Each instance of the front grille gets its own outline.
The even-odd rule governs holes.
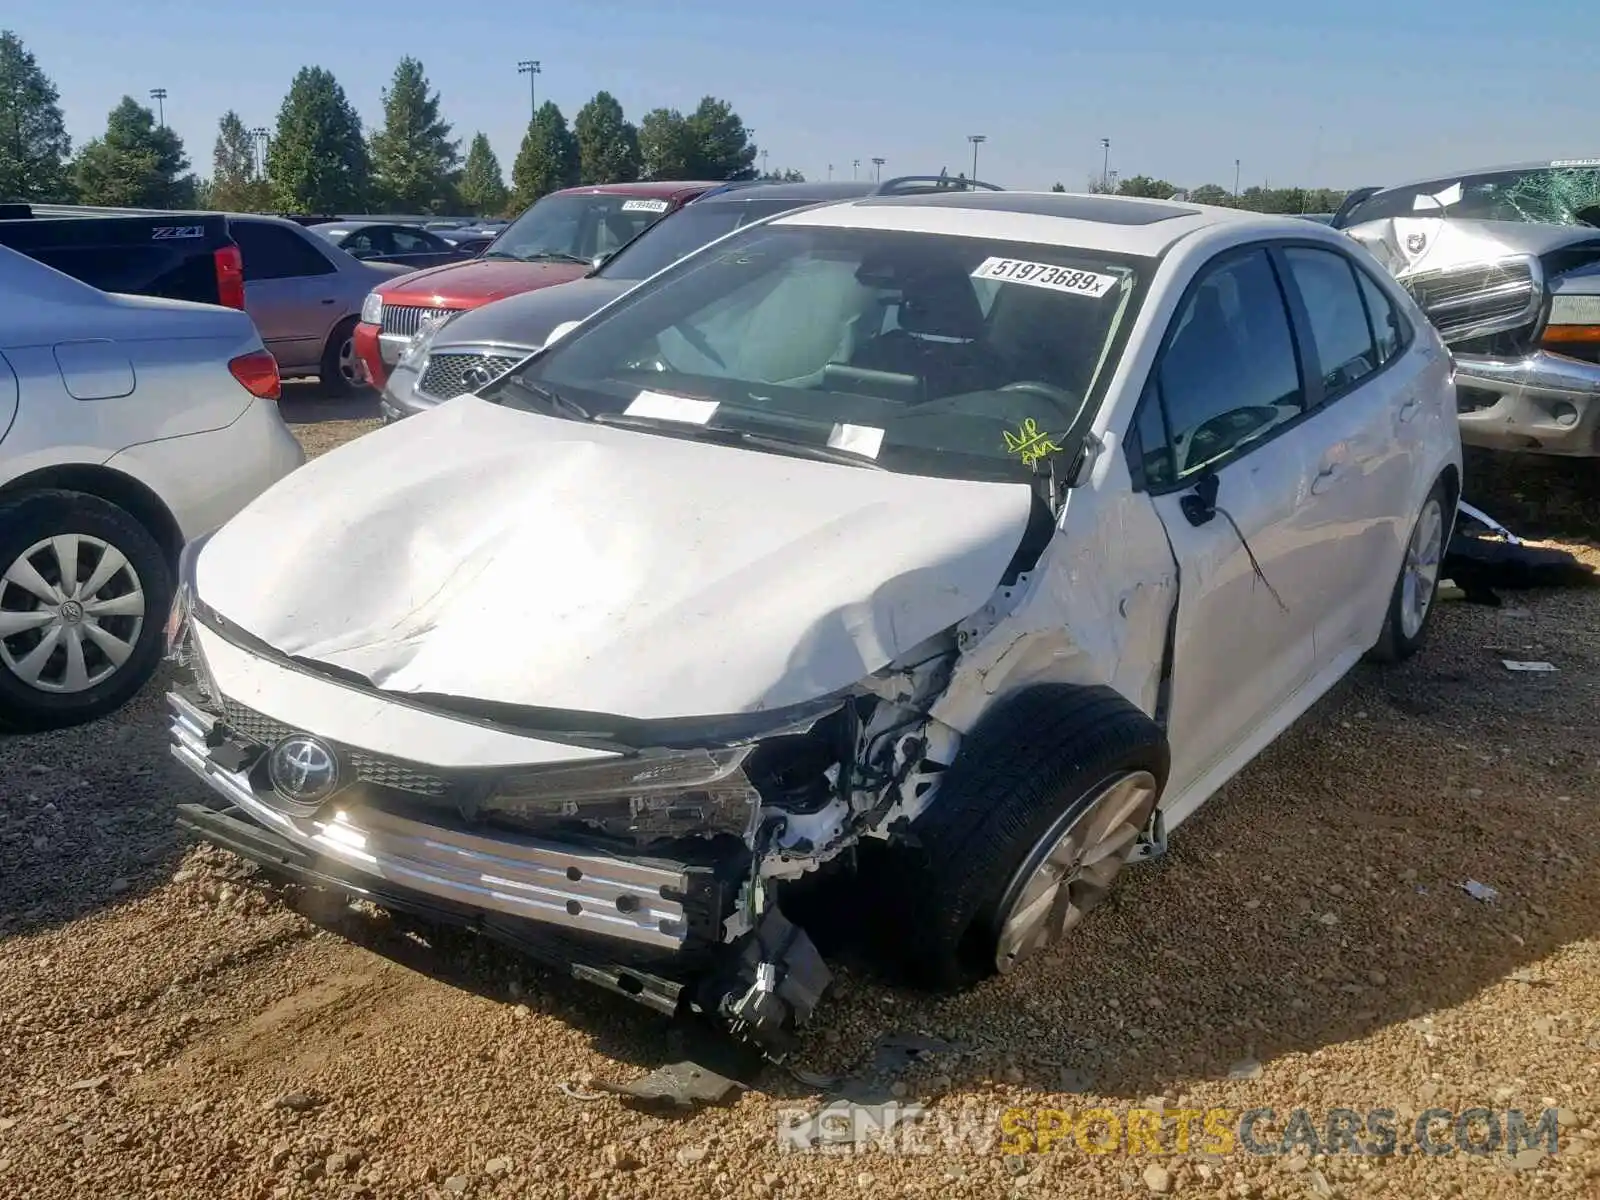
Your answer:
[[[431,317],[446,317],[460,310],[456,308],[385,304],[382,311],[381,332],[386,335],[412,337],[417,333],[423,321]]]
[[[357,751],[343,750],[341,756],[346,758],[360,782],[429,797],[443,797],[447,790],[447,783],[443,778],[398,760]],[[225,724],[236,733],[265,747],[270,747],[282,739],[300,731],[230,699],[224,699],[222,704]]]
[[[1531,258],[1517,258],[1491,264],[1423,272],[1407,277],[1403,282],[1446,341],[1512,330],[1534,321],[1543,298],[1542,282]]]
[[[517,357],[480,352],[448,351],[431,355],[418,385],[418,392],[443,401],[479,389],[515,366],[521,359]],[[476,377],[468,378],[474,372]]]

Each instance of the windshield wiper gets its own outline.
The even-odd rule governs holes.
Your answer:
[[[801,441],[721,426],[699,425],[666,419],[621,413],[597,413],[587,419],[599,424],[639,429],[725,444],[743,445],[791,456],[880,471],[888,470],[876,461],[858,454]]]
[[[510,375],[505,378],[501,386],[513,388],[537,398],[549,415],[593,422],[596,418],[580,405],[557,392],[542,385],[534,383],[520,375]]]
[[[556,261],[587,265],[591,265],[591,259],[565,252],[550,250],[544,250],[526,256],[525,261]]]

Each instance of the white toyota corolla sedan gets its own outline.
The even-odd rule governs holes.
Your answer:
[[[744,228],[669,268],[575,327],[481,395],[463,397],[311,462],[186,555],[172,639],[196,686],[171,698],[173,751],[216,795],[182,809],[185,824],[280,871],[413,911],[462,920],[665,1010],[690,1004],[775,1051],[810,1012],[829,977],[787,900],[805,877],[872,897],[859,911],[925,980],[945,986],[1012,969],[1074,928],[1129,859],[1160,852],[1168,834],[1363,657],[1403,659],[1422,643],[1462,475],[1449,354],[1403,290],[1351,240],[1308,222],[1175,203],[1074,195],[967,193],[835,203]]]

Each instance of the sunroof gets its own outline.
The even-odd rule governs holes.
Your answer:
[[[1147,225],[1178,217],[1199,215],[1198,209],[1101,196],[1051,193],[978,192],[952,192],[932,195],[871,197],[856,202],[863,206],[894,206],[945,207],[1059,217],[1108,224],[1131,226]]]

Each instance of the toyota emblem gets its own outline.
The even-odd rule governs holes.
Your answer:
[[[339,769],[337,757],[332,748],[317,738],[304,735],[293,735],[278,742],[270,751],[267,762],[267,774],[274,790],[290,807],[308,813],[313,811],[337,789],[339,784]]]

